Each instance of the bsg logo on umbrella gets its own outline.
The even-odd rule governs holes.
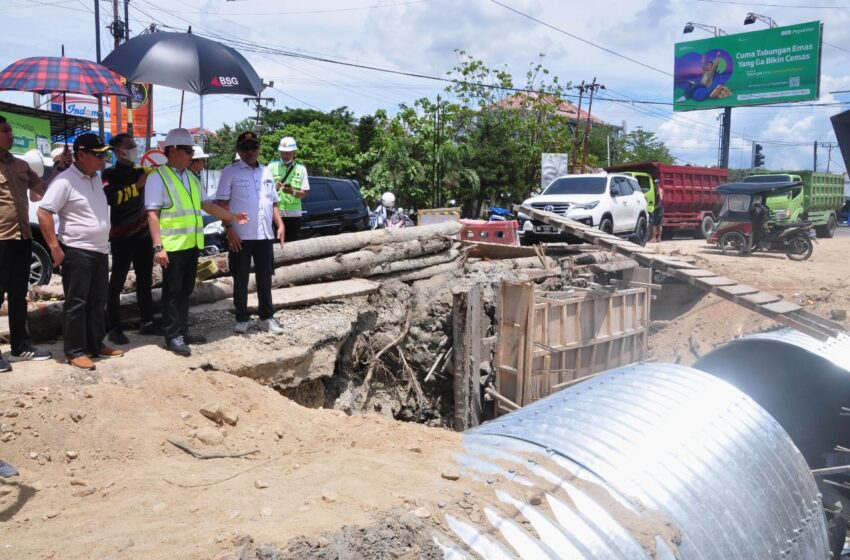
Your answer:
[[[216,76],[212,78],[210,84],[216,87],[231,87],[240,85],[236,77],[221,76]]]

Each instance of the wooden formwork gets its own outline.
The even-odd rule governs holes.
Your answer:
[[[572,381],[606,370],[643,360],[646,356],[650,297],[648,288],[630,288],[613,291],[536,292],[531,282],[502,281],[497,362],[496,392],[522,407],[547,396]],[[501,412],[510,411],[501,401],[497,409]]]

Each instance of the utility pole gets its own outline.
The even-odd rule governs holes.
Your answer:
[[[814,158],[813,165],[813,172],[817,172],[817,158],[818,142],[814,140],[814,147],[813,154]]]
[[[254,104],[256,112],[255,121],[255,132],[259,133],[260,129],[260,124],[261,118],[260,113],[260,109],[263,104],[270,105],[274,105],[276,102],[275,98],[258,96],[256,97],[244,97],[242,101],[249,105]],[[274,86],[274,81],[270,81],[269,83],[262,82],[263,89]]]
[[[113,21],[110,30],[114,39],[114,49],[117,49],[121,45],[121,40],[125,34],[124,25],[119,14],[119,9],[118,0],[113,0]],[[115,103],[117,109],[115,117],[116,121],[116,129],[120,132],[122,128],[122,113],[120,103]],[[129,109],[130,98],[128,98],[127,100]],[[129,84],[127,81],[126,85],[129,90]],[[129,110],[128,112],[128,121],[129,119]]]
[[[571,156],[571,162],[569,172],[575,173],[575,168],[577,164],[577,156],[579,148],[579,144],[578,140],[579,136],[579,131],[581,123],[581,111],[584,89],[585,91],[585,82],[583,81],[577,86],[576,86],[579,91],[579,101],[576,116],[576,122],[574,132],[573,150]]]
[[[99,0],[94,0],[95,33],[96,45],[96,60],[98,63],[102,63],[101,50],[100,23],[100,13]],[[98,103],[98,121],[99,135],[102,142],[104,138],[104,117],[103,98],[99,94],[97,97]]]
[[[828,159],[825,173],[830,173],[831,156],[831,153],[834,148],[838,145],[834,143],[825,143],[821,145],[826,148],[828,151]]]
[[[592,106],[593,97],[597,90],[601,89],[605,90],[605,86],[597,83],[595,76],[589,87],[590,89],[590,93],[587,116],[585,123],[585,128],[583,142],[582,165],[582,169],[586,168],[590,128],[591,128]]]

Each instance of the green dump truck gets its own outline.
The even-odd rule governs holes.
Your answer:
[[[827,238],[833,237],[838,223],[837,214],[844,202],[844,181],[842,175],[805,171],[791,171],[789,172],[776,172],[752,175],[745,178],[743,182],[776,182],[799,181],[803,184],[802,189],[783,194],[781,199],[769,199],[768,204],[773,220],[781,224],[804,220],[811,221],[815,227],[818,237]]]

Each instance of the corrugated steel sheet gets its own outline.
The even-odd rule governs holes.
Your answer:
[[[713,376],[687,367],[667,364],[643,364],[618,368],[465,433],[466,453],[457,457],[465,474],[491,490],[474,496],[488,504],[479,524],[454,515],[445,515],[451,537],[438,538],[448,558],[460,558],[469,551],[482,558],[624,558],[747,559],[751,558],[828,559],[826,530],[817,488],[804,459],[779,424],[742,392]]]

